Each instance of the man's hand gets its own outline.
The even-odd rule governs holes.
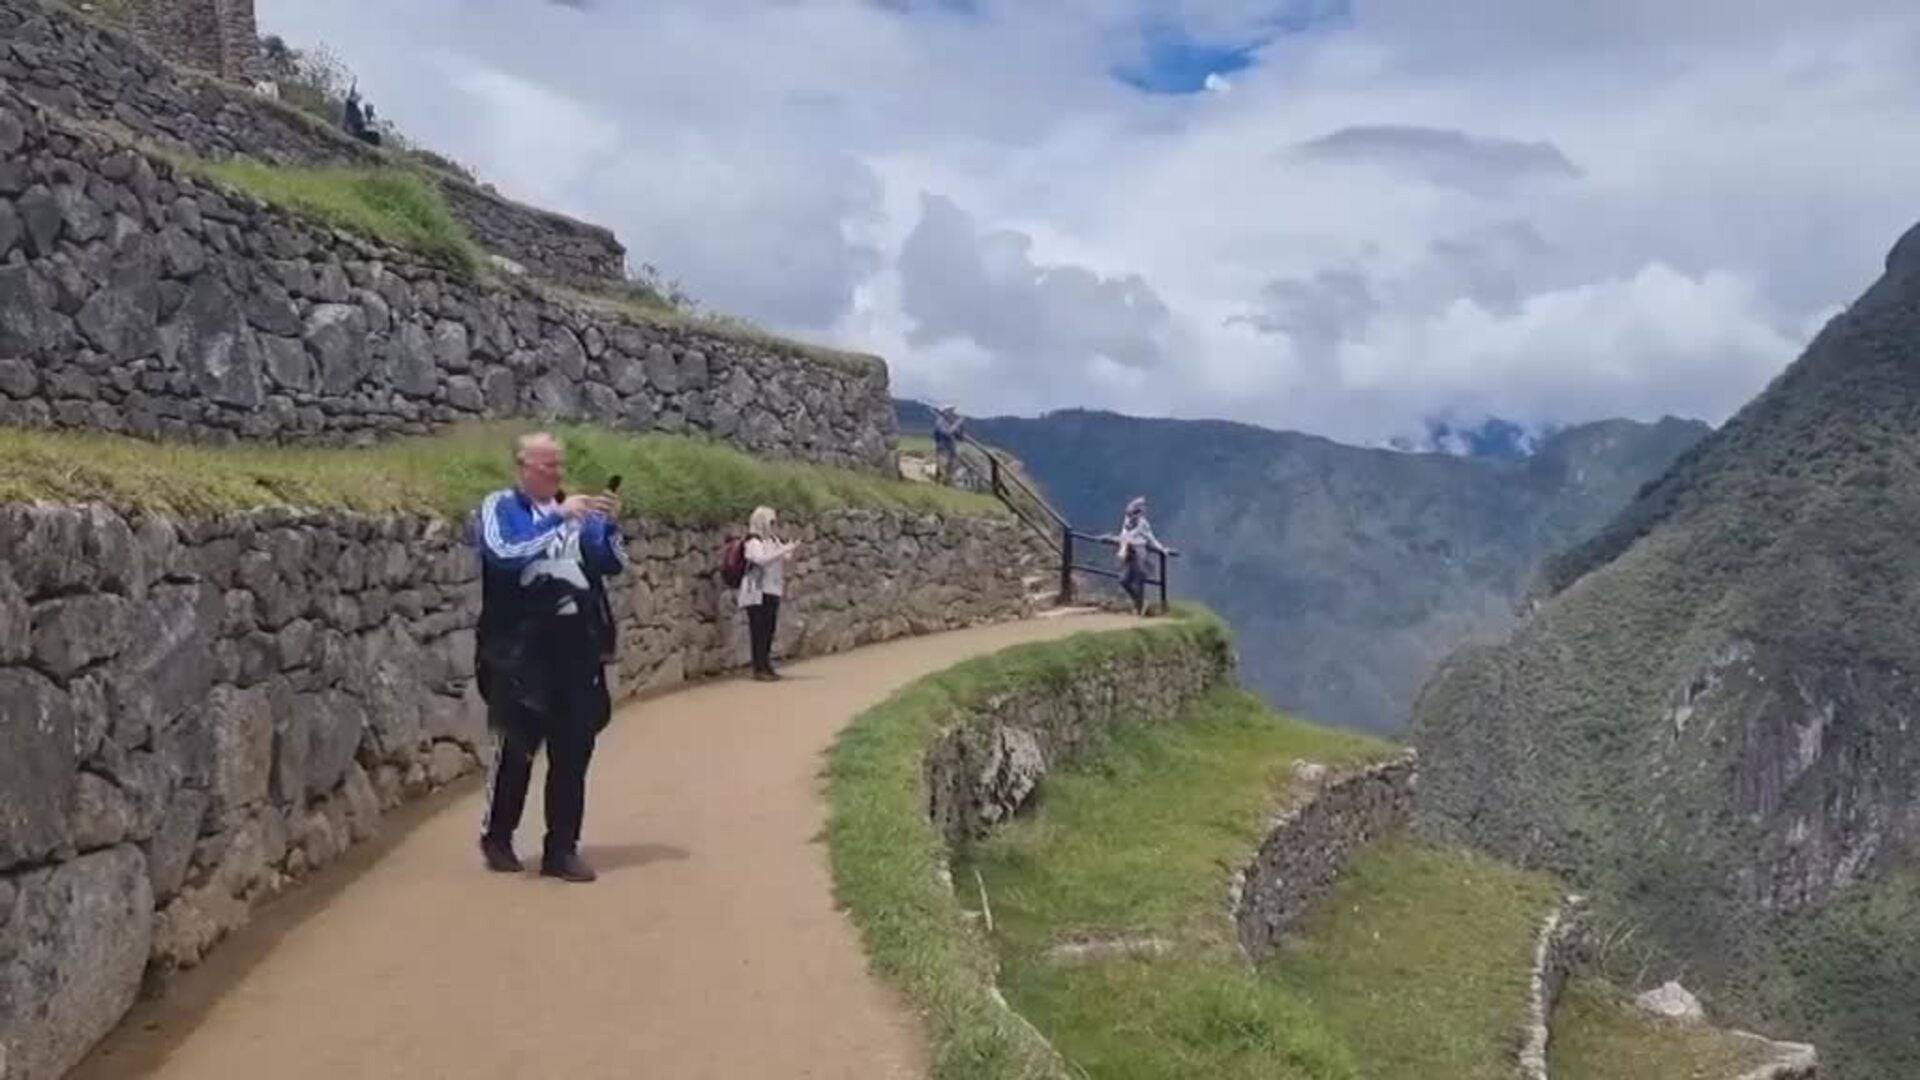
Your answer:
[[[560,509],[563,516],[572,521],[579,521],[599,509],[599,497],[577,494],[568,497],[561,505]]]

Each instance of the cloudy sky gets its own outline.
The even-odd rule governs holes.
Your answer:
[[[1673,413],[1719,421],[1756,391],[1877,274],[1887,248],[1920,214],[1920,13],[1894,0],[839,0],[257,0],[263,29],[342,56],[385,117],[521,198],[600,222],[706,303],[776,328],[885,354],[897,394],[950,400],[977,414],[1085,406],[1154,415],[1226,417],[1370,442],[1420,430],[1427,419],[1501,416],[1532,424]]]

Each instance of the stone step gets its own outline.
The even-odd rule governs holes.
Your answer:
[[[1052,619],[1097,614],[1102,613],[1100,608],[1089,606],[1067,606],[1065,607],[1052,607],[1035,612],[1035,618]]]

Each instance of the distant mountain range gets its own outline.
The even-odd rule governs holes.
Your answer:
[[[1173,593],[1205,602],[1229,620],[1238,634],[1245,680],[1280,708],[1323,722],[1386,732],[1405,727],[1416,691],[1443,655],[1466,640],[1490,640],[1509,629],[1536,562],[1592,533],[1711,429],[1699,422],[1670,419],[1651,424],[1614,420],[1566,428],[1531,443],[1517,425],[1484,427],[1462,443],[1451,429],[1436,424],[1434,438],[1454,440],[1447,452],[1360,448],[1321,438],[1227,422],[1148,419],[1070,409],[1036,418],[971,418],[968,433],[1017,456],[1076,527],[1100,533],[1117,527],[1126,499],[1146,494],[1157,534],[1184,553],[1172,572]],[[923,404],[902,401],[896,405],[903,432],[927,432],[932,414]]]

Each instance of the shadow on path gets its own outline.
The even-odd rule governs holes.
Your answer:
[[[665,844],[636,843],[620,845],[582,845],[580,854],[590,866],[603,875],[629,869],[642,868],[656,863],[685,861],[691,857],[687,849]]]

